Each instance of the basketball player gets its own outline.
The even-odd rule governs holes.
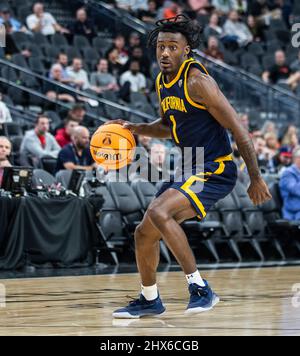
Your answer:
[[[156,87],[161,109],[161,118],[150,124],[134,124],[119,120],[114,121],[129,129],[135,134],[158,138],[172,138],[179,148],[193,147],[193,155],[196,147],[204,147],[204,170],[198,172],[194,157],[192,174],[180,182],[171,182],[165,183],[146,213],[142,222],[135,231],[136,259],[142,283],[140,297],[124,308],[116,310],[112,316],[116,318],[137,318],[145,316],[156,316],[162,314],[165,310],[159,295],[156,280],[156,273],[159,262],[159,242],[161,237],[175,257],[185,274],[189,286],[190,298],[186,314],[203,312],[211,309],[219,302],[219,298],[212,290],[207,281],[203,280],[197,268],[196,261],[188,242],[187,237],[180,225],[183,221],[196,217],[204,219],[209,209],[218,201],[230,193],[236,185],[237,169],[233,161],[230,142],[226,129],[231,130],[239,150],[247,166],[251,181],[248,193],[255,206],[261,204],[272,198],[268,189],[260,174],[254,148],[248,133],[239,121],[237,114],[203,66],[192,58],[192,49],[199,48],[201,28],[185,16],[181,15],[173,19],[158,21],[157,26],[149,35],[149,44],[156,46],[157,58],[161,71],[157,78]],[[204,186],[200,193],[196,183],[200,183]]]

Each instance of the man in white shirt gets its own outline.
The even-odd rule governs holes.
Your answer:
[[[240,46],[245,46],[251,42],[253,41],[253,37],[249,29],[246,24],[240,21],[238,12],[234,10],[232,10],[229,14],[223,28],[226,35],[228,36],[235,37],[237,42]]]
[[[86,90],[91,88],[90,82],[89,81],[87,72],[83,69],[82,68],[82,59],[78,58],[74,58],[72,64],[72,66],[67,67],[66,72],[68,76],[75,84],[78,89]]]
[[[4,102],[2,100],[2,93],[0,93],[0,124],[6,123],[8,122],[12,122],[12,120],[10,112],[8,108]]]
[[[29,15],[26,20],[27,26],[32,32],[39,32],[46,36],[55,34],[56,32],[65,33],[69,33],[69,31],[58,24],[55,19],[50,13],[46,12],[44,12],[44,5],[41,3],[35,3],[33,7],[33,14]]]
[[[138,61],[132,61],[130,65],[130,70],[122,74],[120,78],[120,83],[122,86],[127,82],[129,82],[130,86],[130,91],[133,92],[139,92],[145,89],[146,89],[146,77],[141,73],[140,72],[140,65]]]

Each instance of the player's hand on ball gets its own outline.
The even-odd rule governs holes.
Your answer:
[[[254,205],[260,205],[272,199],[272,196],[267,185],[264,180],[260,177],[252,181],[248,190],[248,194]]]
[[[104,125],[114,124],[118,124],[123,126],[124,128],[128,129],[133,133],[138,133],[136,132],[138,125],[136,124],[134,124],[130,122],[120,119],[116,120],[113,120],[107,121]]]

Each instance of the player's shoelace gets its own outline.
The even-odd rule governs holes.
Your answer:
[[[132,300],[129,300],[128,308],[129,307],[133,307],[145,304],[152,304],[152,303],[148,301],[147,301],[141,294],[139,298],[135,298],[128,296],[125,297]]]
[[[197,298],[200,297],[207,297],[209,293],[208,288],[209,287],[202,287],[195,284],[191,284],[189,287],[189,290],[191,295],[191,299]]]

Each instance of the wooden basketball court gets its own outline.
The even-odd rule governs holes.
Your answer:
[[[300,335],[300,299],[293,290],[294,285],[300,282],[300,267],[282,267],[280,268],[245,269],[207,271],[203,273],[221,298],[221,302],[213,311],[193,317],[184,317],[188,297],[184,275],[180,272],[168,272],[159,274],[160,291],[167,309],[166,314],[160,319],[151,318],[138,320],[113,320],[111,316],[112,311],[128,302],[126,295],[136,298],[139,288],[138,274],[127,274],[28,279],[0,280],[6,289],[6,308],[0,308],[0,335],[126,335],[132,336],[136,335],[153,336],[180,335],[184,336],[221,335]]]

